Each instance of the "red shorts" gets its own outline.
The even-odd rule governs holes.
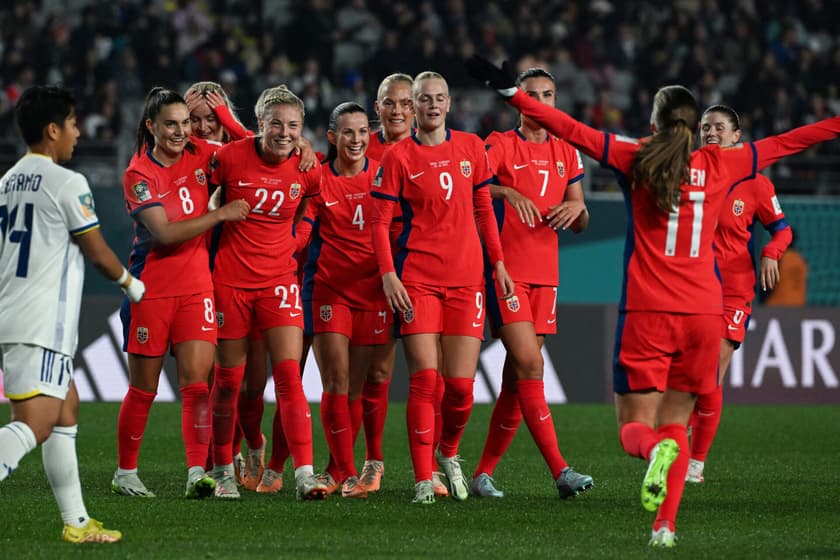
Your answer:
[[[506,300],[497,299],[495,288],[492,294],[488,291],[488,311],[491,322],[491,329],[495,338],[499,327],[513,323],[526,321],[534,324],[536,335],[556,334],[556,315],[557,287],[519,283],[515,283],[515,293],[513,297]]]
[[[745,337],[746,329],[749,323],[751,306],[751,302],[740,298],[724,298],[724,332],[721,338],[728,340],[734,343],[736,349],[740,346]]]
[[[351,345],[360,346],[385,344],[390,341],[393,322],[393,314],[383,304],[383,308],[379,310],[362,310],[350,307],[341,303],[317,301],[304,303],[305,307],[309,306],[311,314],[307,308],[307,318],[305,332],[309,334],[338,333],[348,337]]]
[[[483,340],[485,313],[485,294],[483,285],[468,287],[437,287],[421,284],[407,284],[405,287],[413,307],[411,311],[399,314],[400,333],[404,335],[434,333],[455,336],[470,336]]]
[[[711,392],[718,385],[718,368],[722,317],[718,315],[678,314],[673,313],[633,311],[619,314],[616,336],[616,351],[613,380],[615,392],[621,394],[649,389],[663,391],[667,388],[699,394]]]
[[[170,345],[193,340],[207,341],[215,345],[217,341],[217,333],[213,293],[207,292],[193,295],[145,299],[138,303],[130,303],[129,329],[125,334],[124,350],[132,354],[148,356],[160,356],[165,355]]]
[[[217,284],[215,290],[219,331],[219,339],[239,339],[248,336],[254,327],[260,332],[276,327],[291,326],[303,329],[303,310],[300,298],[300,289],[293,274],[288,281],[271,287],[256,289],[243,289]]]

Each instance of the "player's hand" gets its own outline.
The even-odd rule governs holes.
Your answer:
[[[211,109],[218,108],[216,107],[226,106],[225,100],[219,92],[215,91],[211,91],[204,94],[204,98]]]
[[[504,191],[505,200],[515,209],[522,223],[527,223],[530,227],[534,227],[538,223],[543,221],[538,207],[528,198],[512,188],[506,187]]]
[[[198,109],[201,105],[201,103],[205,102],[205,98],[202,94],[197,91],[193,89],[189,91],[186,95],[184,99],[187,105],[189,112],[191,113]]]
[[[226,204],[217,210],[221,221],[239,221],[246,218],[250,211],[250,205],[243,199],[237,199]]]
[[[768,257],[761,257],[759,275],[761,288],[765,291],[771,290],[775,287],[779,280],[780,276],[778,261]]]
[[[546,217],[549,227],[556,230],[560,229],[565,230],[572,226],[579,217],[587,211],[586,205],[583,201],[575,200],[566,201],[550,209]]]
[[[300,137],[297,145],[294,151],[295,154],[300,155],[301,159],[299,166],[299,171],[305,172],[312,168],[319,163],[311,143],[307,139]]]
[[[140,279],[133,276],[124,267],[121,276],[115,281],[120,287],[123,292],[127,295],[131,302],[136,303],[141,301],[146,291],[145,284]]]
[[[513,281],[508,274],[502,261],[497,261],[494,266],[494,276],[501,293],[500,300],[506,300],[514,296],[515,290],[515,286]]]
[[[501,67],[496,66],[488,60],[476,54],[475,54],[465,62],[465,67],[468,74],[478,81],[495,89],[505,98],[509,98],[513,96],[516,90],[515,77],[513,69],[508,61],[504,61]]]
[[[412,309],[412,305],[406,290],[401,281],[397,276],[395,272],[387,272],[382,277],[383,289],[389,306],[392,312],[398,312],[403,313]]]
[[[220,186],[215,189],[210,198],[208,202],[208,211],[212,212],[216,210],[220,207],[221,201],[221,188]]]

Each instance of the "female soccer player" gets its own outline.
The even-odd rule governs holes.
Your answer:
[[[299,157],[293,153],[303,127],[303,102],[283,85],[264,91],[259,102],[261,135],[228,144],[219,150],[213,163],[212,183],[222,186],[222,199],[240,196],[251,202],[253,209],[248,221],[223,228],[218,240],[214,259],[213,278],[219,311],[220,340],[212,395],[215,476],[217,480],[216,496],[226,498],[240,498],[234,477],[231,444],[234,429],[235,403],[242,381],[248,349],[248,334],[254,325],[262,332],[271,360],[278,406],[287,443],[295,464],[298,499],[323,499],[327,489],[315,478],[312,467],[312,443],[311,416],[301,383],[299,363],[302,349],[303,319],[297,272],[293,226],[305,210],[304,199],[318,194],[321,172],[319,166],[303,173],[298,169]],[[283,468],[270,462],[268,468],[278,472]]]
[[[526,423],[549,468],[561,498],[572,497],[592,487],[592,477],[575,472],[566,462],[559,450],[554,425],[544,393],[542,347],[546,334],[556,334],[556,299],[558,280],[558,229],[570,228],[579,233],[589,224],[580,181],[584,173],[581,159],[576,149],[562,140],[547,134],[542,126],[523,114],[519,127],[504,133],[493,132],[485,141],[489,162],[497,184],[490,186],[507,266],[516,283],[515,296],[503,302],[497,300],[493,280],[487,282],[487,306],[493,332],[501,338],[507,352],[504,365],[502,387],[494,408],[484,449],[473,478],[470,492],[476,496],[503,498],[503,493],[494,487],[493,471],[510,444],[524,415]],[[554,107],[556,88],[553,77],[544,69],[530,68],[517,77],[516,84],[530,96],[549,106]]]
[[[779,278],[779,259],[791,242],[792,234],[776,195],[772,181],[759,174],[753,179],[737,183],[729,191],[720,214],[714,242],[715,254],[722,283],[725,325],[720,344],[719,382],[712,392],[698,395],[691,419],[691,456],[688,467],[687,482],[702,483],[704,463],[720,422],[722,407],[722,383],[734,352],[742,344],[751,313],[756,279],[750,244],[754,220],[758,220],[773,237],[761,252],[759,279],[762,291],[774,288]],[[716,144],[724,147],[736,145],[742,139],[738,114],[731,108],[722,104],[707,108],[701,117],[700,132],[702,145]]]
[[[343,497],[367,497],[368,490],[359,480],[353,457],[353,446],[360,423],[352,422],[350,401],[358,401],[366,375],[372,362],[382,362],[392,351],[390,331],[393,320],[383,294],[376,261],[370,243],[370,188],[378,163],[365,157],[370,135],[367,114],[359,104],[348,102],[337,106],[329,116],[328,139],[331,145],[322,173],[321,194],[314,198],[307,211],[305,221],[310,227],[309,255],[305,266],[303,295],[306,331],[314,333],[313,348],[323,383],[321,406],[322,424],[332,459],[324,477],[329,490],[341,484]],[[297,231],[299,244],[306,244],[308,235],[305,228]]]
[[[781,158],[819,142],[835,138],[840,131],[840,116],[748,144],[724,148],[711,144],[692,152],[699,113],[694,95],[683,86],[666,86],[656,93],[651,114],[652,136],[644,142],[592,129],[559,110],[540,103],[515,87],[514,79],[506,67],[499,68],[477,55],[467,62],[468,73],[497,90],[508,102],[555,134],[618,172],[630,215],[625,257],[626,269],[615,343],[614,386],[621,445],[628,454],[646,459],[649,463],[641,489],[642,506],[649,511],[658,511],[649,545],[674,547],[676,516],[686,477],[689,456],[686,426],[698,395],[713,391],[717,383],[723,297],[715,268],[714,231],[728,188]]]
[[[450,107],[448,85],[440,74],[425,71],[415,78],[412,92],[418,128],[410,140],[401,141],[386,152],[372,187],[374,202],[372,238],[385,293],[390,309],[400,312],[400,324],[410,375],[407,422],[415,481],[415,503],[428,504],[436,501],[432,483],[435,387],[440,363],[446,387],[442,407],[443,429],[437,459],[447,477],[450,493],[456,500],[467,500],[470,488],[461,471],[458,445],[472,408],[474,379],[484,325],[485,295],[482,280],[482,240],[486,245],[502,297],[513,296],[513,284],[507,273],[487,187],[491,176],[480,137],[446,128],[446,116]],[[403,230],[397,241],[398,251],[394,260],[388,234],[396,202],[402,208]]]
[[[130,270],[146,283],[146,298],[138,304],[124,301],[121,312],[125,337],[124,348],[128,353],[129,389],[122,403],[118,423],[119,464],[112,483],[113,492],[130,496],[154,497],[137,476],[137,461],[149,411],[156,393],[164,357],[170,347],[176,359],[182,403],[182,432],[186,446],[188,473],[186,496],[190,498],[206,497],[214,490],[214,482],[204,471],[210,432],[207,383],[215,352],[216,326],[213,290],[205,232],[220,222],[242,220],[248,215],[249,205],[243,200],[236,200],[212,212],[207,211],[208,195],[207,180],[208,164],[216,146],[191,138],[189,111],[183,98],[177,93],[158,87],[148,93],[137,133],[137,151],[124,174],[123,185],[127,208],[135,222],[136,237],[130,259]]]
[[[196,83],[190,86],[185,93],[184,98],[189,108],[192,134],[200,139],[224,143],[254,135],[240,122],[236,115],[231,102],[221,85],[214,82],[207,81]]]

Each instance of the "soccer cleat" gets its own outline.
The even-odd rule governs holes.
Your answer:
[[[415,496],[412,500],[412,503],[424,505],[435,503],[435,493],[432,482],[431,480],[424,480],[415,484]]]
[[[327,495],[330,495],[336,492],[340,488],[339,484],[328,471],[322,474],[314,475],[317,481],[321,484],[325,486]]]
[[[346,479],[342,485],[341,492],[342,497],[347,498],[368,498],[368,491],[364,484],[362,484],[358,476],[351,476]]]
[[[693,483],[703,483],[704,481],[703,473],[704,467],[704,462],[693,459],[690,459],[686,476],[686,481]]]
[[[245,460],[240,452],[233,456],[234,476],[241,486],[243,482],[242,477],[244,472],[245,466]]]
[[[257,493],[277,493],[282,489],[283,485],[282,472],[275,471],[269,468],[265,468],[259,483],[255,489]]]
[[[62,539],[65,541],[78,544],[89,543],[114,543],[119,542],[122,538],[122,533],[117,530],[111,530],[104,528],[103,523],[91,518],[84,527],[79,528],[68,525],[63,526]]]
[[[644,509],[651,512],[655,512],[663,502],[667,493],[667,476],[671,466],[678,456],[679,448],[675,440],[671,438],[667,438],[660,441],[652,450],[650,454],[649,465],[644,478],[641,490],[641,501]]]
[[[446,485],[443,480],[445,477],[444,473],[439,472],[435,470],[432,477],[432,483],[435,496],[440,497],[449,497],[449,491]]]
[[[361,482],[365,487],[368,492],[374,492],[379,490],[381,486],[381,480],[384,474],[384,462],[377,460],[366,460],[363,467],[360,477]]]
[[[470,488],[470,495],[477,497],[481,497],[504,498],[504,493],[494,487],[494,480],[488,473],[481,473],[479,476],[473,479]]]
[[[661,527],[659,530],[653,531],[649,542],[649,546],[657,548],[670,548],[676,546],[676,537],[674,532],[665,527]]]
[[[438,463],[446,476],[448,489],[450,494],[455,500],[462,501],[466,500],[469,496],[469,486],[463,474],[460,464],[461,460],[459,454],[449,458],[438,455]]]
[[[244,470],[241,471],[239,480],[241,485],[249,490],[255,490],[261,479],[264,469],[265,463],[266,439],[264,435],[261,435],[262,439],[262,446],[254,450],[246,447],[246,453],[244,466]]]
[[[202,472],[195,476],[189,477],[186,484],[185,497],[189,499],[202,499],[213,495],[216,487],[216,482],[207,474]]]
[[[216,498],[231,500],[240,499],[240,495],[235,478],[231,472],[227,471],[219,472],[214,472],[214,476],[216,485],[214,494]]]
[[[320,479],[313,474],[309,474],[296,477],[296,496],[298,500],[325,500],[328,494],[328,488]]]
[[[568,466],[562,470],[556,481],[556,486],[561,498],[565,499],[579,495],[579,494],[592,488],[594,484],[593,480],[591,476],[578,473]]]
[[[157,496],[145,486],[136,473],[121,475],[115,472],[111,485],[111,489],[113,493],[133,497],[153,498]]]

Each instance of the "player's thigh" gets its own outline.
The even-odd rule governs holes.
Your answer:
[[[156,394],[159,382],[160,374],[164,360],[164,356],[147,356],[138,354],[128,353],[129,384],[143,391]]]
[[[263,334],[271,361],[273,367],[282,361],[291,360],[300,361],[302,351],[303,337],[302,327],[294,326],[285,326],[281,327],[274,327],[264,331]]]
[[[616,408],[616,417],[619,427],[630,422],[639,422],[652,427],[656,426],[658,411],[664,393],[653,390],[642,392],[630,392],[622,394],[615,393],[614,400]]]
[[[78,424],[78,415],[80,400],[75,383],[72,380],[67,394],[61,407],[59,418],[56,424],[57,426],[68,427],[74,426]]]
[[[377,346],[371,345],[359,345],[351,343],[349,350],[350,354],[349,381],[349,394],[351,399],[358,398],[360,395]]]
[[[349,338],[343,334],[330,332],[316,334],[313,339],[313,350],[320,373],[324,391],[333,394],[346,394],[349,386],[350,352],[350,345]]]
[[[376,346],[373,351],[369,368],[366,379],[367,383],[382,383],[390,380],[392,376],[395,362],[396,352],[396,340],[390,337],[388,342],[384,344]]]
[[[444,377],[474,378],[482,341],[472,336],[456,336],[446,335],[441,337],[442,366],[441,372]]]
[[[657,425],[678,424],[687,425],[695,405],[696,399],[696,394],[672,389],[668,388],[663,395],[657,413]]]
[[[195,383],[206,383],[214,363],[216,346],[209,341],[199,340],[188,340],[174,345],[174,352],[178,374],[179,386],[183,387]]]
[[[543,360],[533,323],[526,321],[504,325],[498,330],[508,355],[512,360],[512,364],[516,370],[518,379],[543,379]]]
[[[403,342],[409,374],[413,374],[419,371],[430,369],[438,371],[440,360],[440,346],[439,342],[440,336],[437,334],[426,333],[424,334],[403,335]]]

